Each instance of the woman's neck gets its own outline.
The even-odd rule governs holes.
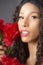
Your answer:
[[[28,46],[30,55],[28,59],[27,58],[27,62],[26,65],[35,65],[36,60],[36,56],[37,48],[37,43],[39,42],[34,43],[36,42],[32,43],[28,43]]]
[[[30,55],[33,56],[35,55],[37,50],[37,46],[38,42],[34,43],[36,42],[32,43],[28,43],[28,47]]]

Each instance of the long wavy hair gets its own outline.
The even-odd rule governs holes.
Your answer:
[[[36,65],[41,65],[42,62],[43,64],[43,2],[42,4],[43,1],[41,0],[22,0],[20,4],[20,5],[17,6],[15,12],[13,16],[13,21],[18,21],[19,19],[19,13],[21,8],[24,4],[28,2],[32,3],[37,6],[40,10],[40,20],[41,18],[40,29],[39,40],[38,41],[37,50],[36,54],[37,60],[35,64]],[[27,59],[29,56],[30,55],[29,52],[27,43],[22,42],[20,37],[18,38],[14,41],[14,49],[13,49],[11,54],[9,54],[13,57],[17,57],[19,59],[20,63],[24,63],[25,64]]]

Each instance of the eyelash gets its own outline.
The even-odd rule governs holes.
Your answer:
[[[23,19],[25,17],[19,16],[18,18],[20,19],[21,17]]]
[[[32,19],[40,18],[37,16],[30,16],[34,18]],[[21,16],[17,17],[20,19],[21,17],[21,19],[25,18]]]
[[[39,18],[38,16],[32,16],[34,19]]]

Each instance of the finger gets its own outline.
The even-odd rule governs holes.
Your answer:
[[[4,46],[0,45],[0,49],[3,49],[3,47]]]
[[[1,45],[0,46],[0,50],[6,50],[6,47]]]
[[[5,53],[5,51],[0,50],[0,55],[6,54]]]
[[[4,55],[0,55],[0,59],[1,58],[5,55],[3,54]]]

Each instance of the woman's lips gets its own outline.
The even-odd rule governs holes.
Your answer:
[[[29,34],[30,33],[26,30],[22,30],[21,32],[21,36],[28,36]]]

